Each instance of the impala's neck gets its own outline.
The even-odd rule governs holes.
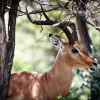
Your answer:
[[[48,87],[50,85],[51,89],[50,87],[51,91],[51,95],[53,96],[54,95],[59,95],[61,92],[64,97],[67,93],[69,89],[72,82],[73,76],[74,76],[71,66],[70,66],[68,61],[67,63],[67,59],[68,59],[70,58],[66,58],[65,54],[62,54],[62,53],[61,49],[58,53],[58,54],[55,60],[54,64],[52,68],[49,72],[46,73],[48,77],[47,80]],[[49,84],[51,81],[53,84]]]
[[[62,75],[66,76],[64,75],[69,76],[71,74],[72,75],[73,74],[72,71],[72,67],[73,67],[70,62],[70,57],[69,56],[65,56],[67,55],[65,54],[60,50],[59,51],[56,58],[52,68],[50,71],[50,73],[51,73],[56,76],[58,77],[62,76],[60,77],[64,76]]]

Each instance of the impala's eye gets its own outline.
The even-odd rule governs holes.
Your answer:
[[[73,48],[72,51],[73,54],[75,54],[79,53],[79,50],[77,48]]]

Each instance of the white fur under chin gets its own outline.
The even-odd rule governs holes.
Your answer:
[[[75,76],[76,72],[76,68],[73,68],[72,71],[74,74]]]

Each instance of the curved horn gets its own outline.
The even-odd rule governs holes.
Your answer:
[[[27,6],[26,9],[27,17],[31,23],[38,25],[51,25],[56,26],[62,30],[63,30],[69,41],[69,42],[71,45],[75,43],[75,41],[78,41],[77,32],[76,31],[76,27],[74,23],[70,21],[62,22],[55,21],[51,20],[44,20],[46,21],[40,20],[41,21],[32,20],[29,14],[28,15]],[[68,25],[72,30],[72,34],[67,27]],[[48,18],[49,18],[49,17],[48,16]]]
[[[67,28],[67,23],[63,22],[59,24],[59,28],[63,30],[66,36],[67,37],[70,44],[74,44],[75,42],[75,41],[71,33]]]
[[[75,41],[78,41],[78,38],[76,29],[76,25],[72,22],[70,23],[70,27],[72,30],[72,35]]]
[[[76,31],[76,27],[74,23],[70,21],[68,21],[59,23],[58,24],[54,26],[57,26],[64,31],[64,32],[68,39],[70,44],[74,44],[76,40],[77,41],[78,41],[77,32]],[[67,26],[68,26],[72,29],[72,33],[68,30]]]

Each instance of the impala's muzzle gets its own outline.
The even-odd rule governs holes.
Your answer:
[[[95,72],[98,68],[98,64],[95,62],[91,63],[93,64],[93,67],[88,68],[88,71],[91,72]]]

